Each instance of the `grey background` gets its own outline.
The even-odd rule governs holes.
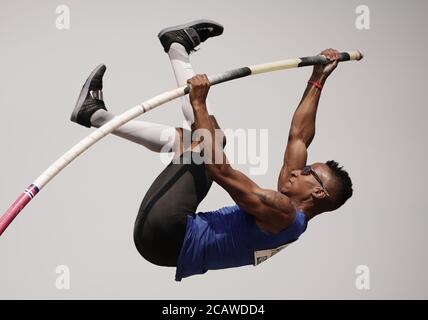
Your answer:
[[[133,224],[142,197],[163,166],[157,155],[139,146],[115,137],[107,137],[74,162],[47,186],[17,218],[0,240],[0,298],[85,298],[192,299],[217,298],[232,299],[357,298],[428,298],[426,232],[427,218],[424,199],[427,176],[424,165],[427,160],[426,127],[427,44],[426,37],[428,5],[426,1],[159,1],[1,1],[0,8],[0,147],[0,205],[2,213],[30,183],[55,160],[91,131],[69,122],[69,116],[84,80],[92,68],[102,62],[108,66],[105,82],[105,98],[111,111],[119,113],[157,94],[176,87],[168,59],[157,40],[156,33],[164,27],[201,18],[215,19],[225,26],[224,35],[206,42],[191,59],[196,70],[210,74],[241,66],[319,53],[323,48],[332,47],[342,50],[361,49],[367,54],[362,62],[341,64],[326,85],[321,101],[317,121],[317,135],[309,151],[309,162],[337,159],[352,174],[355,196],[338,211],[314,219],[301,239],[261,266],[214,271],[175,283],[175,269],[156,267],[142,259],[134,247],[132,236]],[[311,68],[261,75],[212,88],[209,99],[221,125],[226,128],[269,128],[269,169],[266,175],[253,178],[263,187],[275,187],[292,114],[300,99]],[[174,101],[143,116],[144,120],[174,125],[181,125],[180,101]],[[232,203],[228,195],[216,185],[199,209],[208,210]],[[64,3],[71,8],[71,30],[61,31],[55,28],[55,7]],[[71,290],[61,292],[55,288],[55,267],[62,264],[69,266],[71,273]],[[355,267],[362,264],[370,267],[372,290],[360,291],[355,288]],[[355,7],[367,4],[371,11],[371,30],[357,31]]]

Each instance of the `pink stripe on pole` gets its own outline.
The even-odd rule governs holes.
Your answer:
[[[31,195],[30,194],[34,197],[37,193],[38,192],[38,188],[33,185],[31,185],[26,191],[21,194],[18,198],[12,205],[0,218],[0,237],[2,234],[19,213],[32,199]]]

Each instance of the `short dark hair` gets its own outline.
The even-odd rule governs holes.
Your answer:
[[[333,198],[334,204],[334,210],[340,207],[351,197],[353,193],[352,182],[349,176],[348,172],[343,169],[343,166],[339,166],[338,161],[330,160],[325,163],[330,169],[340,185],[338,193],[334,194]]]

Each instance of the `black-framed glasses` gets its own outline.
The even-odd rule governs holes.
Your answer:
[[[328,197],[329,195],[329,194],[324,185],[324,184],[318,175],[311,167],[312,166],[306,166],[302,168],[301,173],[303,175],[307,175],[311,174],[319,183],[326,194]]]

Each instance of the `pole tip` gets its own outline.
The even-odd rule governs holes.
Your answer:
[[[351,52],[351,60],[354,60],[359,61],[359,60],[363,59],[364,55],[364,53],[363,52],[359,50],[354,50],[356,51]]]
[[[364,56],[364,54],[359,50],[348,51],[349,57],[350,58],[349,60],[353,61],[357,61],[361,60]]]

